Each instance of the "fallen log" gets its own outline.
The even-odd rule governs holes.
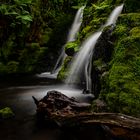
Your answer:
[[[34,97],[34,100],[37,106],[37,114],[41,114],[45,117],[50,118],[48,119],[52,120],[58,124],[62,127],[66,126],[70,127],[71,126],[81,126],[94,125],[98,125],[107,126],[108,127],[111,134],[122,138],[136,140],[140,140],[140,119],[138,118],[133,117],[118,113],[94,113],[89,111],[91,105],[86,103],[82,103],[78,102],[75,98],[70,98],[61,93],[57,91],[50,91],[44,98],[39,101],[37,101]],[[132,135],[128,137],[128,134]]]

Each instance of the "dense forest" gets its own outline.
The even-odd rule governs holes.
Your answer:
[[[61,0],[47,1],[43,1],[35,0],[37,1],[27,0],[10,0],[5,0],[0,2],[0,18],[1,16],[0,25],[1,32],[0,39],[1,44],[0,63],[0,74],[19,73],[34,73],[44,71],[48,69],[53,66],[58,54],[61,47],[65,41],[67,32],[71,23],[73,19],[74,14],[76,10],[72,6],[82,5],[85,1],[75,1],[77,0],[71,2],[66,0],[66,1]]]
[[[48,71],[51,72],[58,60],[63,46],[66,55],[57,76],[57,80],[63,83],[69,74],[69,66],[73,60],[74,56],[80,51],[83,42],[94,33],[101,31],[102,32],[95,45],[92,57],[89,62],[91,66],[90,76],[91,80],[91,89],[86,91],[91,93],[95,96],[91,104],[91,111],[100,113],[105,112],[110,113],[120,113],[138,118],[140,118],[140,0],[1,0],[0,5],[0,77],[28,75],[33,75]],[[76,13],[81,6],[85,6],[83,10],[83,17],[81,20],[81,26],[78,33],[76,33],[77,37],[74,41],[67,41],[68,34],[74,20]],[[123,8],[115,24],[104,26],[110,14],[114,8],[121,5],[123,3]],[[85,77],[81,74],[76,82],[80,79],[79,85],[84,89],[86,85]]]

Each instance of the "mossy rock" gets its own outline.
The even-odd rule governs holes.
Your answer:
[[[119,41],[118,45],[116,47],[115,54],[114,52],[114,57],[111,63],[111,68],[109,72],[108,81],[108,91],[105,96],[103,93],[102,93],[106,100],[108,107],[109,111],[122,113],[135,116],[139,116],[140,114],[140,84],[139,86],[140,80],[140,46],[140,38],[136,36],[130,36],[128,37],[123,39]]]
[[[8,107],[4,107],[6,108],[0,110],[0,118],[5,119],[11,118],[15,116],[15,115],[12,110]]]
[[[121,24],[125,26],[129,26],[129,28],[134,28],[132,27],[140,26],[140,13],[129,13],[127,14],[121,14],[119,18],[118,19],[117,24]]]
[[[129,33],[129,28],[128,30],[127,25],[119,24],[121,25],[117,25],[113,33],[118,39],[120,39],[124,37],[127,37]]]
[[[140,25],[139,27],[135,27],[131,29],[130,34],[132,36],[139,36],[140,38]]]
[[[72,57],[71,56],[67,56],[62,65],[61,69],[58,74],[57,78],[60,80],[64,80],[68,75],[68,70],[69,64],[71,61]]]
[[[124,63],[125,61],[125,64],[131,64],[135,59],[135,58],[139,56],[140,46],[139,48],[140,42],[140,38],[137,36],[130,36],[128,37],[123,39],[119,41],[116,48],[115,49],[114,55],[115,55],[111,63]]]
[[[73,56],[75,53],[76,52],[80,49],[77,47],[79,47],[77,43],[78,42],[68,42],[65,47],[65,51],[68,56]]]

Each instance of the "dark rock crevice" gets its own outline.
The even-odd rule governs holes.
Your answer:
[[[113,26],[115,25],[110,25],[112,26],[107,26],[103,31],[95,47],[94,52],[92,58],[92,64],[91,75],[92,85],[92,89],[91,89],[93,94],[95,95],[95,99],[97,99],[99,97],[101,89],[102,89],[102,82],[104,75],[108,72],[109,62],[111,61],[113,50],[113,45],[114,39],[112,33],[115,27]]]

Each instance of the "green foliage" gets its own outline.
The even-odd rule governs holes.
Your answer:
[[[129,14],[124,14],[120,15],[118,22],[118,24],[121,24],[125,26],[129,26],[129,28],[136,27],[136,26],[140,26],[140,21],[139,23],[140,19],[140,13],[127,13]]]
[[[115,41],[115,45],[113,57],[111,62],[110,63],[110,67],[109,71],[106,75],[101,77],[101,81],[102,87],[101,93],[99,97],[100,98],[106,101],[108,107],[108,111],[117,112],[135,116],[139,117],[140,113],[140,82],[140,52],[140,36],[139,32],[140,22],[140,17],[139,13],[124,13],[126,14],[121,14],[118,20],[117,25],[113,34]],[[132,11],[136,11],[139,12],[137,8],[128,9],[133,5],[131,0],[131,5],[125,7],[126,12]],[[128,1],[126,0],[124,5],[128,4]]]
[[[12,0],[8,1],[6,0],[2,0],[0,7],[0,14],[1,18],[0,27],[0,41],[1,45],[0,50],[0,74],[13,73],[37,72],[40,70],[44,70],[51,62],[52,54],[57,54],[57,50],[65,43],[66,37],[67,32],[74,17],[76,10],[73,9],[72,6],[76,6],[80,7],[80,6],[85,4],[86,0],[76,0],[72,1],[66,0],[50,0],[46,1],[34,0],[35,1],[29,0]]]
[[[78,46],[77,42],[70,42],[68,43],[67,43],[65,47],[65,51],[68,49],[73,48],[76,53],[79,49],[79,44]]]
[[[25,45],[25,39],[27,35],[27,30],[28,32],[31,23],[33,19],[30,12],[31,0],[12,0],[14,1],[4,2],[0,5],[0,15],[2,18],[1,20],[2,24],[0,24],[1,33],[0,38],[1,45],[0,50],[0,60],[4,66],[2,70],[0,71],[3,73],[14,73],[18,72],[19,61],[18,58],[20,55],[21,50],[22,50]]]
[[[30,44],[23,49],[20,55],[19,60],[20,64],[19,65],[20,72],[21,71],[25,73],[29,72],[33,72],[35,68],[35,64],[37,63],[38,58],[40,54],[40,48],[38,43],[32,43]]]
[[[13,34],[10,36],[9,37],[0,49],[1,49],[0,57],[2,57],[7,61],[9,56],[11,53],[11,52],[16,44],[15,45],[14,39],[15,41],[15,36]]]
[[[8,73],[17,73],[18,71],[18,67],[19,63],[15,61],[10,61],[7,63],[7,67]]]
[[[114,34],[117,35],[115,36],[119,38],[120,37],[127,37],[128,35],[128,28],[124,25],[121,24],[117,26],[114,32]]]
[[[27,24],[31,22],[32,20],[32,18],[28,10],[27,11],[28,7],[28,4],[31,4],[31,1],[30,0],[28,1],[24,0],[26,1],[21,0],[23,1],[18,0],[14,0],[14,3],[8,4],[1,4],[0,7],[0,14],[7,17],[8,19],[9,17],[12,21],[10,22],[10,26],[13,27],[15,27],[17,23],[18,24]]]
[[[92,4],[94,5],[92,5],[94,9],[96,12],[94,13],[99,14],[104,14],[102,13],[107,14],[109,11],[110,5],[109,5],[104,2],[98,5]]]
[[[131,36],[140,36],[140,27],[135,27],[131,29],[129,33],[130,33]]]

